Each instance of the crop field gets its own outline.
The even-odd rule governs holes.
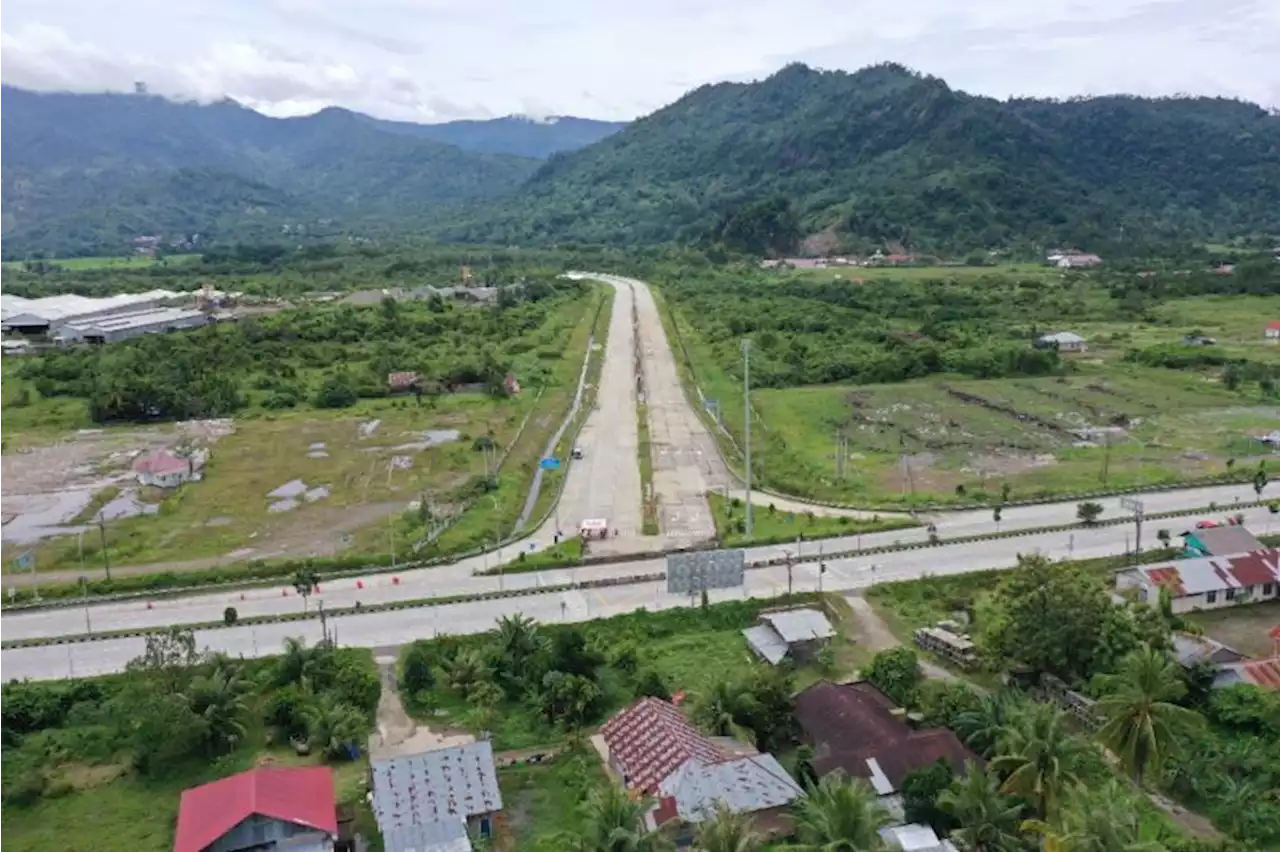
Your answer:
[[[762,480],[790,493],[810,493],[832,500],[875,502],[971,500],[1010,484],[1015,498],[1171,482],[1224,472],[1228,458],[1243,466],[1262,454],[1263,446],[1251,436],[1273,429],[1280,419],[1280,406],[1241,406],[1239,398],[1197,375],[1114,364],[1106,369],[1063,377],[977,381],[930,379],[898,384],[762,390],[753,393],[753,406],[766,434],[753,461]],[[835,478],[836,434],[846,437],[849,456],[843,480]]]
[[[917,281],[950,279],[964,281],[974,280],[989,276],[1000,276],[1023,280],[1058,280],[1064,274],[1055,268],[1042,264],[1028,263],[1024,264],[1003,264],[996,266],[911,266],[845,267],[835,266],[824,269],[789,270],[777,274],[794,276],[815,281],[844,280],[854,282],[886,280]]]

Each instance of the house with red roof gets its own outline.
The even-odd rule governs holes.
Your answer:
[[[645,817],[649,827],[665,826],[681,840],[691,826],[710,817],[721,803],[735,813],[750,813],[758,831],[783,834],[791,830],[786,807],[804,792],[774,757],[726,738],[711,738],[692,725],[675,705],[657,698],[645,696],[606,722],[595,743],[610,770],[633,794],[652,797],[656,804]]]
[[[908,723],[904,713],[890,699],[868,682],[844,684],[821,680],[797,694],[794,714],[805,741],[814,748],[813,768],[820,777],[837,771],[867,781],[891,810],[898,810],[900,806],[895,799],[908,772],[927,767],[941,759],[958,774],[963,774],[965,762],[981,763],[980,759],[962,744],[954,732],[945,728],[919,729]]]
[[[1264,330],[1264,339],[1270,342],[1280,342],[1280,321],[1273,321],[1268,323]]]
[[[174,847],[177,852],[332,852],[338,832],[333,777],[330,768],[323,766],[299,767],[264,766],[183,791],[181,796]]]
[[[1245,603],[1275,599],[1280,593],[1280,548],[1265,548],[1227,555],[1215,555],[1135,567],[1115,575],[1117,591],[1135,596],[1139,600],[1158,605],[1162,589],[1167,591],[1171,599],[1172,611],[1179,614],[1199,610],[1221,608]]]
[[[158,451],[142,455],[133,462],[133,470],[140,484],[153,487],[172,488],[197,478],[197,465],[195,459],[184,458],[165,451]]]

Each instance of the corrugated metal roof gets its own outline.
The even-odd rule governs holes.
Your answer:
[[[1039,339],[1041,342],[1065,344],[1074,343],[1083,343],[1087,341],[1082,336],[1073,332],[1060,332],[1042,335]]]
[[[1195,636],[1175,632],[1172,636],[1172,641],[1174,653],[1180,664],[1186,668],[1200,662],[1225,663],[1239,661],[1243,656],[1232,649],[1207,637]]]
[[[904,852],[944,852],[955,849],[946,839],[940,839],[931,827],[913,823],[879,829],[879,834],[885,841],[889,849]]]
[[[1238,526],[1222,526],[1195,530],[1188,534],[1203,546],[1205,554],[1217,556],[1236,554],[1265,549],[1264,545],[1251,533],[1245,527]]]
[[[829,638],[836,633],[823,613],[813,609],[798,609],[762,614],[762,619],[771,625],[784,642],[788,644],[820,638]]]
[[[490,741],[481,741],[424,752],[419,754],[376,761],[370,766],[373,779],[373,807],[378,824],[383,833],[400,826],[452,821],[500,810],[502,806]]]
[[[637,789],[651,796],[656,792],[660,783],[686,761],[694,757],[709,763],[725,760],[725,755],[685,718],[679,710],[669,703],[653,697],[645,697],[609,720],[600,731],[612,757],[625,771],[627,789]]]
[[[696,759],[688,760],[675,772],[662,781],[659,788],[662,795],[674,797],[680,818],[688,822],[699,822],[711,816],[719,803],[736,813],[748,813],[782,806],[803,795],[801,788],[786,772],[772,755],[762,754],[729,761],[706,763]]]
[[[1280,691],[1280,657],[1271,657],[1266,659],[1242,661],[1225,667],[1236,671],[1244,682],[1248,682],[1270,691]]]
[[[383,847],[386,852],[471,852],[472,846],[467,832],[466,823],[462,820],[448,820],[432,823],[398,826],[382,833]]]
[[[281,821],[314,828],[336,837],[337,831],[333,778],[330,767],[261,767],[186,790],[181,795],[174,845],[175,852],[200,852],[252,814],[257,814]]]
[[[788,646],[770,625],[758,625],[742,630],[743,634],[750,647],[771,664],[776,665],[784,659],[788,650]]]
[[[3,317],[7,320],[12,316],[31,315],[50,322],[92,315],[124,308],[131,305],[181,298],[184,294],[172,291],[158,289],[141,293],[123,294],[99,298],[86,297],[73,294],[64,294],[36,299],[26,299],[8,295],[3,301]]]
[[[1167,587],[1174,596],[1187,596],[1268,583],[1280,582],[1280,549],[1270,548],[1265,550],[1222,556],[1201,557],[1152,566],[1145,566],[1137,570],[1153,585]]]

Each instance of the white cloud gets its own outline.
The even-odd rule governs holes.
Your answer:
[[[189,0],[130,0],[118,5],[83,0],[8,0],[3,23],[0,68],[5,82],[38,89],[127,90],[139,79],[159,93],[205,99],[230,96],[271,114],[288,115],[339,105],[384,117],[423,121],[520,113],[626,118],[650,112],[703,82],[763,77],[791,60],[850,70],[875,62],[896,61],[944,78],[954,87],[983,94],[1056,96],[1122,91],[1153,95],[1187,92],[1241,97],[1271,106],[1280,106],[1280,2],[1265,0],[974,0],[961,4],[939,0],[587,0]]]

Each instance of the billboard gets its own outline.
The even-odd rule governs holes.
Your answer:
[[[675,594],[693,594],[706,589],[738,587],[744,584],[745,551],[739,549],[729,550],[703,551],[684,553],[672,553],[667,556],[667,592]]]

